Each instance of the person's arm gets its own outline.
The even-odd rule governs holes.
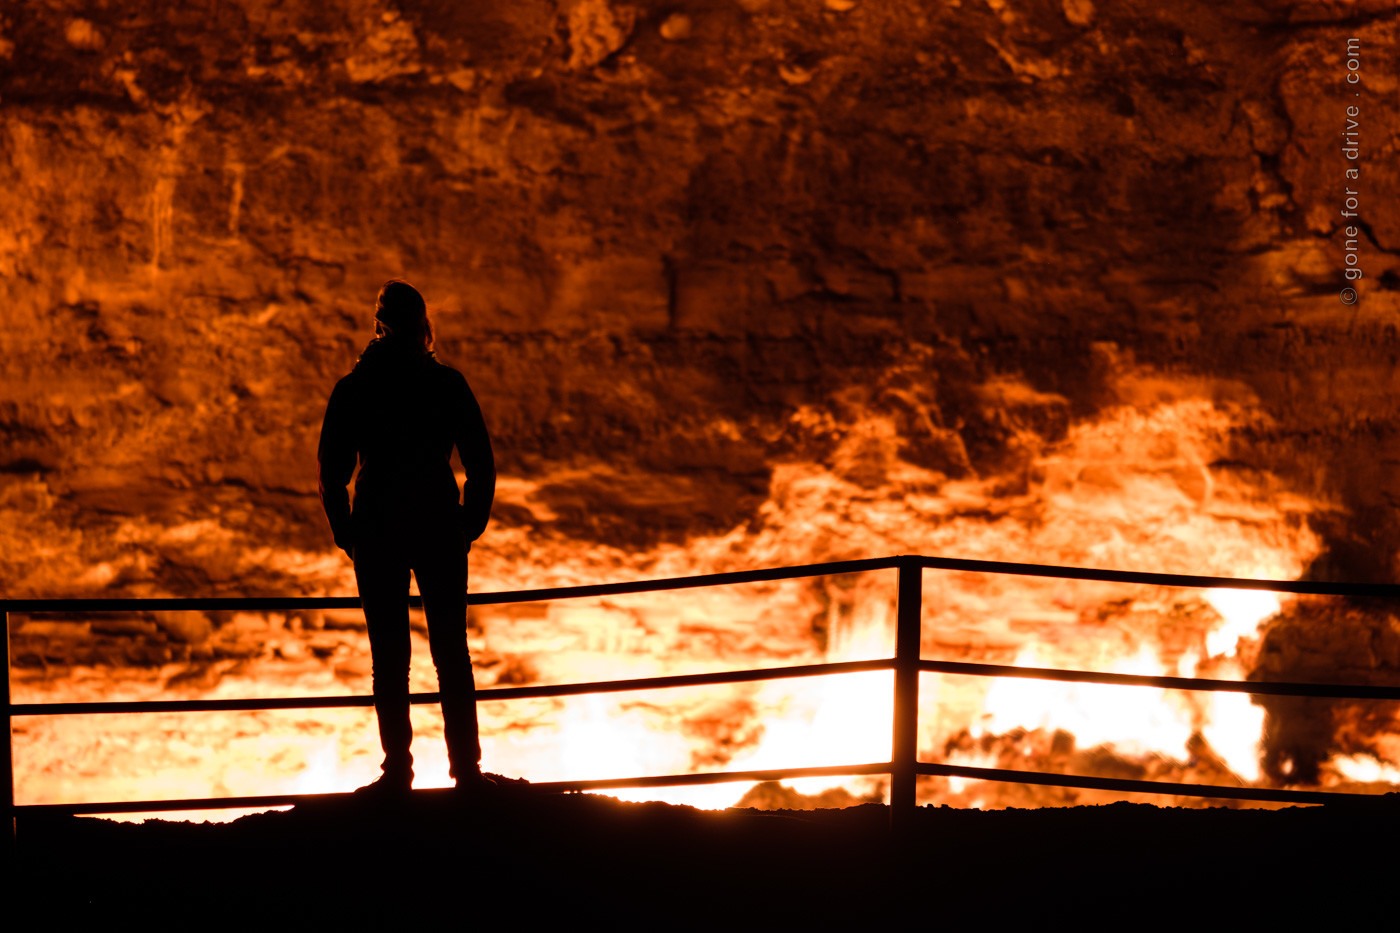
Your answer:
[[[320,498],[331,527],[336,545],[350,555],[353,547],[350,518],[351,511],[347,487],[353,475],[357,462],[357,453],[354,441],[349,404],[350,389],[346,380],[342,379],[335,387],[328,403],[322,427],[318,450]]]
[[[467,477],[463,492],[463,530],[469,542],[476,540],[484,531],[489,521],[496,483],[496,471],[490,438],[478,402],[464,378],[461,386],[464,397],[460,409],[461,415],[456,434],[456,445]]]

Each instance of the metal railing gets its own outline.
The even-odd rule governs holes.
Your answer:
[[[1370,799],[1366,795],[1242,786],[1186,784],[952,765],[917,760],[919,677],[921,672],[1063,681],[1278,696],[1400,700],[1400,687],[1280,682],[1245,682],[1163,676],[1146,676],[921,659],[922,579],[924,569],[1004,574],[1177,587],[1253,589],[1300,594],[1398,599],[1400,586],[1384,584],[1340,584],[1104,570],[907,555],[665,579],[469,595],[469,604],[478,606],[619,595],[891,569],[898,570],[895,654],[885,659],[571,684],[478,689],[478,702],[746,682],[884,670],[893,670],[891,760],[821,767],[546,782],[527,785],[530,791],[557,792],[782,779],[809,776],[890,775],[890,822],[896,831],[909,827],[915,808],[915,785],[919,775],[1157,794],[1294,803],[1354,803]],[[360,608],[357,597],[272,598],[0,599],[7,629],[6,723],[17,717],[84,714],[372,707],[371,696],[137,702],[11,703],[9,680],[9,615],[18,612],[130,611],[220,609],[265,610]],[[15,805],[12,742],[4,743],[11,818],[31,811],[82,814],[279,806],[329,794],[301,794],[91,803]],[[413,694],[414,704],[437,703],[438,693]],[[422,606],[420,597],[411,597],[410,606]]]

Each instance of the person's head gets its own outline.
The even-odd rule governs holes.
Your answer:
[[[379,291],[375,313],[377,337],[386,341],[421,348],[423,352],[431,352],[434,338],[424,299],[417,289],[405,281],[393,279],[385,283]]]

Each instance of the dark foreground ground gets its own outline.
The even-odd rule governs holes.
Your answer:
[[[9,907],[38,904],[57,928],[134,923],[156,928],[233,928],[360,929],[383,925],[440,924],[513,930],[602,925],[609,929],[731,929],[868,926],[885,920],[923,929],[954,922],[989,928],[1184,929],[1400,929],[1400,802],[1392,794],[1373,805],[1263,811],[1163,809],[1141,804],[1010,811],[920,810],[912,840],[894,844],[882,805],[823,811],[702,811],[659,803],[635,804],[585,795],[547,796],[499,794],[489,801],[463,802],[447,792],[423,791],[396,807],[335,798],[221,824],[122,823],[65,817],[25,819],[18,824]]]

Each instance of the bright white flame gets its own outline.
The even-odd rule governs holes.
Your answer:
[[[630,718],[611,707],[610,699],[599,695],[586,695],[577,702],[566,705],[558,738],[563,774],[584,776],[588,779],[605,779],[632,776],[646,773],[642,750],[663,736],[652,736],[643,729],[628,728]]]
[[[615,699],[597,695],[587,695],[566,707],[556,740],[560,744],[559,773],[547,779],[603,779],[629,777],[658,773],[679,773],[687,771],[691,748],[677,733],[664,731],[621,708]],[[721,809],[733,805],[752,786],[754,782],[728,782],[674,787],[626,788],[596,792],[628,801],[658,801],[707,809]]]
[[[1328,765],[1347,780],[1362,783],[1381,783],[1400,784],[1400,767],[1380,760],[1370,755],[1355,755],[1343,756],[1333,756]]]
[[[1003,734],[1016,728],[1049,730],[1062,729],[1075,735],[1077,745],[1085,748],[1110,743],[1124,750],[1151,750],[1171,756],[1180,756],[1193,730],[1185,712],[1165,701],[1165,692],[1147,688],[1003,678],[996,681],[986,696],[985,712],[973,734]],[[1146,646],[1134,657],[1121,659],[1110,667],[1110,673],[1160,675],[1162,666]],[[1044,667],[1033,648],[1024,649],[1014,662],[1017,667]]]
[[[1239,639],[1255,637],[1260,623],[1281,610],[1277,594],[1268,591],[1227,588],[1206,590],[1205,598],[1225,621],[1221,627],[1207,634],[1207,654],[1212,657],[1234,654]]]
[[[638,802],[658,801],[675,805],[690,806],[698,809],[719,810],[733,806],[756,784],[751,781],[645,788],[630,788],[594,792],[603,796],[610,796],[623,801]]]
[[[1263,708],[1254,704],[1246,694],[1219,692],[1208,697],[1207,720],[1201,727],[1202,735],[1210,746],[1235,774],[1249,782],[1257,781],[1260,777],[1259,750],[1264,724],[1265,712]]]
[[[889,761],[892,736],[891,724],[892,694],[891,674],[883,670],[810,679],[817,690],[798,693],[781,715],[766,722],[763,740],[754,752],[733,763],[735,769],[754,770]],[[843,783],[840,778],[816,777],[790,783],[807,794],[818,784],[820,791]],[[780,683],[764,686],[775,694],[790,688]]]
[[[300,794],[332,793],[344,790],[339,749],[333,741],[327,741],[322,748],[313,753],[308,760],[305,768],[295,781],[291,793]]]
[[[273,807],[208,809],[123,813],[107,813],[87,815],[82,818],[103,819],[115,822],[143,823],[148,820],[156,820],[169,822],[221,823],[232,822],[244,816],[275,811],[284,811],[292,809],[291,805]]]

